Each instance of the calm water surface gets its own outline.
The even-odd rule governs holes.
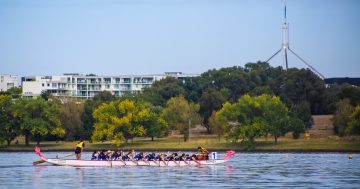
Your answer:
[[[37,156],[33,153],[28,152],[6,153],[0,153],[0,188],[101,188],[105,189],[118,188],[186,188],[194,187],[197,188],[267,188],[271,187],[284,188],[302,187],[303,188],[360,188],[360,154],[353,154],[353,160],[348,160],[347,154],[325,153],[308,153],[304,154],[298,153],[237,153],[235,157],[225,164],[213,166],[195,167],[132,167],[110,168],[93,168],[89,167],[85,168],[63,167],[50,165],[32,166],[33,161],[39,160]],[[63,152],[45,152],[44,155],[48,157],[54,157],[58,154],[60,156],[69,153]],[[85,153],[82,158],[90,158],[91,153]],[[220,152],[219,156],[222,157],[224,154]]]

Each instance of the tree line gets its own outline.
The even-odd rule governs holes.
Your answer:
[[[118,99],[109,92],[103,91],[91,99],[83,100],[72,98],[56,98],[44,92],[39,99],[29,99],[19,98],[19,90],[15,89],[0,96],[0,139],[8,144],[18,136],[23,135],[28,143],[30,139],[39,142],[43,140],[73,140],[86,139],[96,141],[112,140],[117,144],[126,143],[135,137],[144,136],[152,138],[167,136],[171,130],[178,130],[184,135],[184,141],[188,141],[189,129],[195,125],[201,124],[211,133],[226,137],[230,141],[253,145],[256,137],[271,135],[276,143],[278,137],[292,131],[295,139],[305,130],[312,126],[311,114],[334,114],[334,122],[337,133],[342,136],[347,135],[359,134],[359,122],[360,88],[348,85],[336,85],[326,86],[323,80],[309,70],[293,68],[285,70],[280,67],[271,67],[267,62],[247,63],[244,67],[238,66],[209,70],[198,77],[182,79],[166,78],[156,82],[150,87],[144,89],[139,93],[127,93]]]

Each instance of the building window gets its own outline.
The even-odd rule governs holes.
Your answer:
[[[44,87],[44,83],[42,83],[42,87]]]

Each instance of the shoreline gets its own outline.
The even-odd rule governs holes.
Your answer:
[[[240,152],[243,153],[297,153],[342,153],[344,154],[349,153],[360,154],[360,150],[339,150],[317,149],[280,149],[276,150],[276,149],[271,150],[267,149],[256,149],[252,150],[236,149],[214,149],[208,148],[209,151],[221,152],[225,152],[229,150],[233,150],[238,153]],[[127,150],[134,149],[134,150],[143,152],[148,151],[160,152],[167,151],[196,151],[196,149],[188,149],[186,148],[182,149],[176,148],[170,149],[172,148],[166,149],[157,149],[145,148],[147,149],[139,148],[122,148],[122,150]],[[34,152],[34,150],[28,149],[1,149],[0,147],[0,153],[11,152]],[[50,149],[42,148],[41,151],[44,152],[71,152],[75,150],[73,149]],[[86,150],[85,148],[84,152],[93,152],[93,149],[89,150],[91,149]],[[105,150],[115,150],[117,149],[112,148],[108,148]]]
[[[139,151],[162,151],[160,152],[169,151],[197,151],[197,147],[201,146],[211,151],[224,152],[231,149],[241,153],[320,153],[360,153],[360,141],[339,140],[328,138],[296,139],[283,138],[279,139],[277,143],[274,142],[265,138],[260,138],[256,142],[256,146],[250,150],[246,149],[244,144],[238,143],[232,143],[225,140],[218,141],[218,139],[209,137],[195,137],[189,142],[181,142],[179,138],[163,138],[152,141],[147,138],[137,138],[130,143],[124,144],[117,146],[109,141],[91,143],[87,140],[84,151],[88,152],[92,152],[95,150],[121,150],[125,151],[133,149]],[[39,146],[43,152],[73,152],[78,141],[63,141],[59,142],[53,141],[43,141]],[[7,147],[5,146],[0,147],[0,152],[33,152],[36,145],[36,142],[30,142],[29,146],[26,146],[23,141],[19,144],[13,144]]]

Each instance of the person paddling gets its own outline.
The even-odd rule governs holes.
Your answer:
[[[85,143],[82,139],[81,141],[77,143],[75,151],[77,161],[78,160],[82,159],[81,158],[81,154],[83,150],[84,146],[85,148]]]
[[[198,154],[197,159],[200,160],[208,160],[209,158],[208,154],[209,154],[208,150],[206,150],[206,149],[199,146],[198,149]]]

